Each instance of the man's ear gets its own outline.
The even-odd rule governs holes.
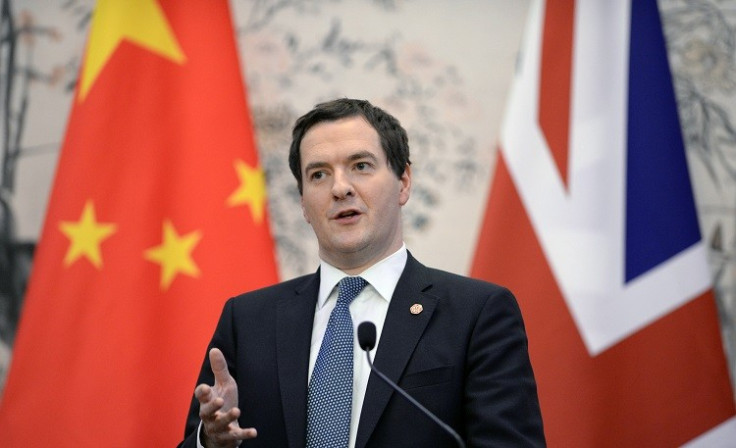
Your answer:
[[[401,206],[405,205],[408,201],[410,196],[411,190],[412,179],[411,178],[411,168],[409,164],[407,164],[403,173],[399,179],[401,185],[399,195],[399,202]]]
[[[300,195],[300,203],[302,211],[303,216],[306,222],[311,225],[311,222],[306,212],[306,210],[304,204],[304,200],[303,195],[304,194]]]

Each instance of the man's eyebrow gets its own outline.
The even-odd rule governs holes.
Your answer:
[[[308,172],[311,170],[322,168],[323,168],[329,165],[325,162],[321,162],[317,161],[319,162],[311,162],[305,166],[304,171],[304,172]]]
[[[360,151],[348,157],[348,161],[353,161],[363,159],[370,159],[375,162],[377,158],[372,152],[368,151]]]
[[[374,162],[377,161],[377,157],[372,152],[368,151],[360,151],[355,153],[348,156],[347,160],[352,162],[353,161],[365,159],[369,159]],[[328,162],[318,161],[307,163],[307,165],[304,168],[304,173],[308,172],[312,170],[324,168],[329,166]]]

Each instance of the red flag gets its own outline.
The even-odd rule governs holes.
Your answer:
[[[507,285],[517,294],[524,314],[549,446],[581,447],[662,446],[731,446],[736,438],[736,414],[707,267],[705,246],[700,234],[656,0],[582,2],[551,0],[533,3],[522,53],[502,133],[499,156],[471,275]]]
[[[273,242],[269,231],[264,174],[260,168],[238,60],[227,0],[99,0],[93,14],[85,57],[16,340],[11,369],[0,409],[0,446],[173,446],[183,435],[185,419],[203,353],[225,300],[236,293],[274,283],[277,279]]]

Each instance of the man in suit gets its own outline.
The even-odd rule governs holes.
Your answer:
[[[503,287],[429,268],[416,261],[403,244],[401,210],[410,198],[412,178],[407,134],[395,118],[364,100],[340,99],[318,105],[295,122],[289,160],[301,197],[303,215],[318,237],[320,262],[318,272],[233,298],[226,303],[202,368],[181,446],[233,447],[241,445],[252,447],[452,447],[457,442],[369,371],[365,356],[350,334],[349,361],[332,373],[322,373],[330,339],[337,340],[335,325],[345,277],[361,276],[362,289],[348,305],[353,328],[363,321],[375,322],[378,333],[374,365],[459,433],[469,447],[545,446],[543,427],[522,318],[514,296]],[[320,410],[313,397],[333,393],[317,387],[332,387],[346,371],[351,378],[346,408],[332,402]]]

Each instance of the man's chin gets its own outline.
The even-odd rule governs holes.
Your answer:
[[[343,240],[335,242],[328,248],[330,249],[322,248],[320,253],[324,256],[328,256],[335,259],[354,260],[358,258],[365,257],[369,251],[368,252],[369,245],[364,241],[355,239],[357,240]]]

